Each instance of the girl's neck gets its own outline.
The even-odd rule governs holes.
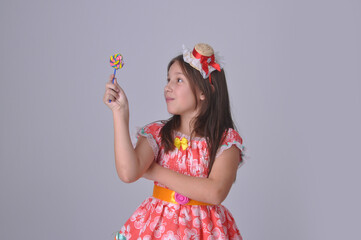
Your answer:
[[[179,128],[178,131],[188,136],[191,136],[193,128],[193,123],[192,119],[194,118],[189,118],[182,116],[181,117],[181,123]]]

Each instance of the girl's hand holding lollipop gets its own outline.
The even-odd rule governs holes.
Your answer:
[[[104,103],[113,111],[116,110],[127,109],[128,107],[128,101],[126,96],[123,90],[119,85],[116,78],[115,79],[116,70],[121,68],[125,65],[124,64],[123,58],[121,54],[116,54],[110,57],[110,64],[114,69],[114,74],[110,75],[110,81],[106,83],[106,90],[103,99]]]
[[[116,54],[110,57],[110,65],[114,68],[114,72],[113,85],[114,83],[114,79],[116,74],[116,70],[122,68],[124,64],[123,57],[120,53]],[[111,101],[110,99],[109,102]]]
[[[106,90],[103,99],[103,101],[113,112],[117,110],[122,110],[128,109],[128,101],[125,93],[118,83],[117,82],[117,78],[114,78],[114,76],[112,73],[109,78],[109,80],[106,84]]]

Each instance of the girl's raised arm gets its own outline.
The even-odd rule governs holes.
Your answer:
[[[114,143],[115,159],[116,169],[119,177],[123,182],[130,183],[135,181],[139,179],[149,167],[154,159],[154,155],[153,151],[145,137],[140,137],[134,150],[130,137],[129,130],[129,114],[123,114],[125,112],[117,111],[113,112],[114,126]]]
[[[135,150],[131,141],[129,130],[129,107],[126,95],[115,79],[113,85],[112,80],[115,75],[111,75],[110,80],[106,85],[106,90],[103,101],[113,112],[114,128],[114,140],[115,162],[117,173],[120,179],[124,182],[128,183],[133,182],[140,178],[149,167],[154,159],[154,153],[145,137],[140,137]]]

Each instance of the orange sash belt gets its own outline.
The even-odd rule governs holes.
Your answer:
[[[184,205],[213,205],[195,200],[189,199],[186,197],[169,189],[164,188],[156,185],[154,185],[153,192],[153,197],[158,198],[158,199],[172,203]]]

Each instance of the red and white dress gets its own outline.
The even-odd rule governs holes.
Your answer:
[[[119,232],[120,236],[124,239],[139,240],[161,239],[174,240],[204,239],[211,240],[226,239],[243,240],[233,217],[227,208],[222,205],[182,205],[161,200],[152,196],[141,203],[141,204],[121,228]],[[209,155],[205,138],[192,138],[179,132],[174,137],[180,140],[178,146],[172,151],[165,153],[164,148],[161,144],[160,130],[164,124],[157,122],[147,125],[138,132],[138,136],[143,136],[147,138],[153,150],[155,159],[157,163],[164,167],[186,175],[206,178],[208,174]],[[242,144],[243,141],[239,134],[233,129],[229,129],[226,136],[217,153],[217,156],[227,149],[234,145],[243,152],[244,148]],[[167,187],[155,181],[154,184],[164,188],[168,188]],[[242,156],[240,156],[240,163],[242,160]]]

